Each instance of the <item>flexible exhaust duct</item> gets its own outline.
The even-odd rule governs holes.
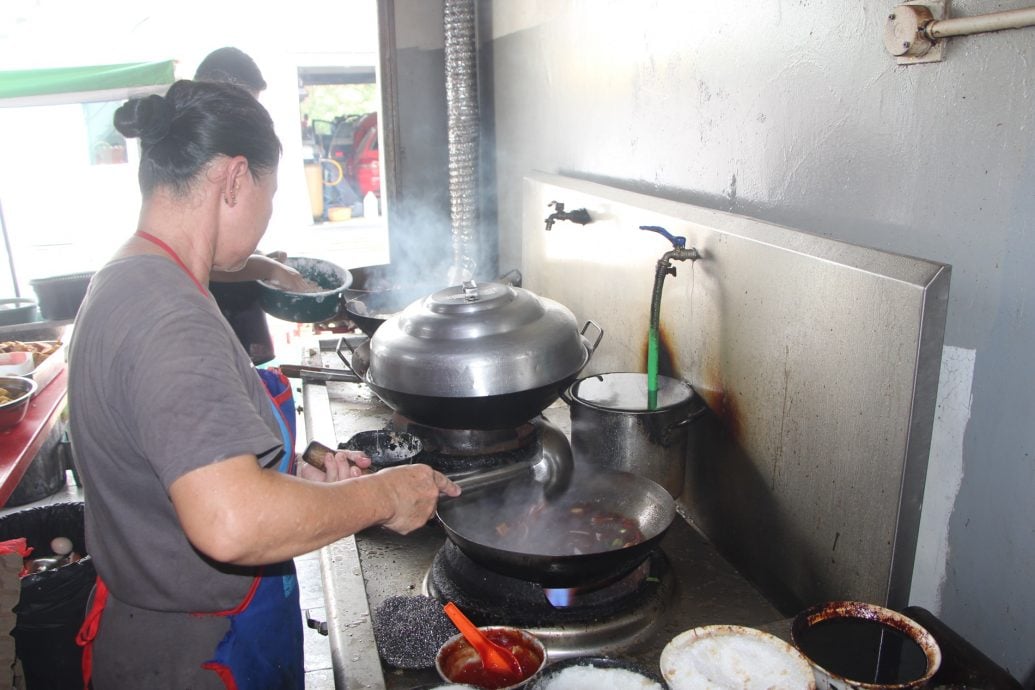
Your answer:
[[[448,161],[453,260],[449,278],[451,284],[457,284],[474,277],[477,266],[476,226],[478,221],[477,194],[479,142],[479,113],[477,89],[475,0],[444,0],[444,47],[448,120]]]

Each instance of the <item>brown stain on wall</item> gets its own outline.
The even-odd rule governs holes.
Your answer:
[[[704,372],[703,382],[693,387],[721,422],[734,441],[739,441],[743,430],[743,421],[739,410],[735,392],[724,388],[722,373],[716,367]],[[674,378],[683,378],[676,367],[672,339],[662,324],[659,328],[658,357],[658,374]],[[649,334],[645,334],[642,342],[641,359],[645,372],[649,345]]]
[[[738,443],[741,439],[744,427],[744,421],[740,412],[736,392],[725,387],[722,374],[718,369],[711,368],[703,373],[703,382],[698,386],[694,386],[697,393],[702,396],[708,406],[720,421],[732,439]]]

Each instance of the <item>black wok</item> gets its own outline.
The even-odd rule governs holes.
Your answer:
[[[348,318],[367,336],[373,336],[374,332],[389,318],[402,310],[411,303],[440,289],[442,285],[434,284],[424,284],[420,285],[403,287],[371,292],[352,298],[345,302],[344,310]]]
[[[354,349],[351,362],[345,362],[353,371],[382,401],[401,415],[421,424],[448,429],[498,429],[515,428],[538,416],[541,412],[559,398],[562,391],[572,384],[591,354],[588,348],[584,359],[578,370],[560,380],[539,388],[509,393],[475,397],[443,397],[415,394],[391,390],[370,382],[368,374],[370,358],[370,343],[369,338]]]
[[[415,284],[410,280],[403,280],[403,273],[391,273],[388,265],[352,269],[353,281],[351,286],[344,294],[344,313],[369,338],[388,319],[416,300],[432,294],[446,286],[439,282],[423,282]],[[499,277],[496,282],[509,285],[521,286],[522,274],[515,269]]]
[[[546,501],[542,500],[542,488],[533,481],[513,481],[505,485],[464,493],[460,497],[440,500],[437,515],[448,536],[468,557],[489,569],[505,575],[538,583],[547,588],[566,588],[604,583],[625,575],[642,563],[662,538],[675,517],[675,504],[670,494],[656,482],[628,472],[580,466],[567,491]],[[606,548],[598,552],[571,553],[570,541],[556,538],[566,530],[582,529],[582,522],[569,522],[571,507],[584,507],[584,514],[619,515],[635,522],[644,538],[641,542],[622,548]],[[527,535],[511,532],[524,526],[529,527]],[[529,517],[533,509],[546,511]]]

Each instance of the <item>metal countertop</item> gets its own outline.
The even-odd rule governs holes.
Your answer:
[[[402,671],[382,664],[378,654],[370,614],[389,596],[422,593],[422,581],[435,553],[446,539],[439,525],[431,523],[415,533],[403,537],[375,527],[322,548],[320,558],[336,688],[406,689],[440,680],[434,670]],[[657,671],[661,648],[675,635],[693,627],[712,624],[737,624],[760,628],[785,636],[787,619],[738,573],[681,514],[661,542],[675,575],[675,601],[649,633],[649,640],[636,652],[621,655]],[[387,409],[364,385],[348,383],[305,383],[303,393],[307,438],[331,445],[357,432],[384,427]],[[567,433],[570,428],[566,405],[554,404],[544,414]],[[307,363],[339,367],[335,353],[314,351],[309,352]]]

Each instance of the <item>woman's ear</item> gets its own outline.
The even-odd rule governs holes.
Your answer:
[[[242,156],[235,156],[228,161],[225,170],[225,175],[223,181],[223,200],[228,206],[232,207],[236,206],[238,194],[245,181],[245,177],[250,175],[250,171],[247,159]]]

